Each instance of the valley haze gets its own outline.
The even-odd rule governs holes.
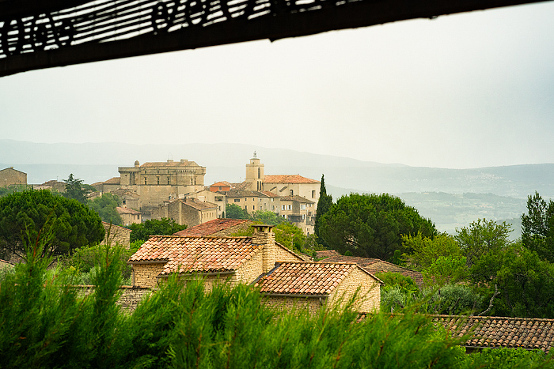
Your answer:
[[[527,196],[537,191],[545,198],[554,198],[554,164],[533,164],[467,169],[416,167],[399,164],[385,164],[342,157],[315,154],[285,149],[269,148],[244,144],[152,144],[100,143],[38,143],[10,140],[0,140],[0,168],[13,167],[28,174],[28,184],[38,184],[54,179],[61,181],[71,173],[88,183],[103,181],[119,175],[118,167],[131,166],[137,159],[140,163],[184,159],[191,160],[206,168],[205,185],[220,181],[239,182],[244,180],[246,164],[255,151],[265,166],[266,175],[297,174],[319,180],[324,173],[328,191],[336,199],[351,192],[366,193],[391,193],[402,198],[422,214],[435,222],[439,230],[450,232],[480,218],[515,221],[514,228],[518,228],[517,219],[524,211]]]

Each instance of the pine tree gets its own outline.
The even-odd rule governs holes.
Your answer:
[[[322,175],[320,189],[320,194],[317,206],[317,209],[314,229],[318,242],[323,245],[327,247],[328,246],[323,239],[319,236],[319,230],[321,217],[330,209],[333,204],[332,195],[327,195],[324,178],[324,175]]]

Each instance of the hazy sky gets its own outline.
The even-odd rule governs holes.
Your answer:
[[[278,41],[261,41],[28,72],[0,79],[0,138],[38,142],[214,143],[234,142],[350,157],[363,160],[423,166],[461,168],[517,164],[554,162],[554,2],[536,4],[446,16],[431,20],[416,20]]]

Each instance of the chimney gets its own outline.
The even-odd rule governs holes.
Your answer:
[[[273,225],[251,225],[254,229],[254,233],[252,237],[252,244],[257,245],[263,245],[262,254],[262,269],[263,273],[267,273],[275,266],[276,258],[275,239],[275,235],[272,230]]]

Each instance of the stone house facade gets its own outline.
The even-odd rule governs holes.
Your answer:
[[[291,304],[306,304],[310,310],[325,304],[329,306],[351,297],[359,288],[359,298],[357,308],[361,311],[373,311],[379,309],[380,297],[380,281],[369,273],[355,264],[319,263],[304,263],[301,257],[275,241],[272,226],[262,225],[253,225],[255,231],[252,237],[199,237],[153,236],[128,260],[133,269],[133,286],[154,288],[169,275],[176,273],[185,281],[198,276],[204,277],[208,290],[213,283],[248,284],[258,287],[265,296],[268,304],[286,307]]]
[[[105,230],[105,236],[102,244],[114,245],[118,244],[125,247],[125,248],[129,249],[130,245],[130,238],[131,230],[127,228],[122,227],[112,224],[103,221],[102,224]]]
[[[186,225],[191,227],[216,219],[218,214],[218,205],[192,198],[187,198],[185,199],[178,199],[166,202],[159,206],[151,213],[152,219],[158,219],[167,218],[172,219],[177,223],[181,225]]]
[[[116,208],[117,213],[119,214],[122,220],[123,224],[123,225],[127,226],[131,224],[140,224],[142,221],[142,214],[138,211],[131,208],[127,207],[126,203],[125,205]]]
[[[6,187],[14,185],[27,185],[27,173],[14,169],[13,167],[11,167],[0,170],[0,187]]]

